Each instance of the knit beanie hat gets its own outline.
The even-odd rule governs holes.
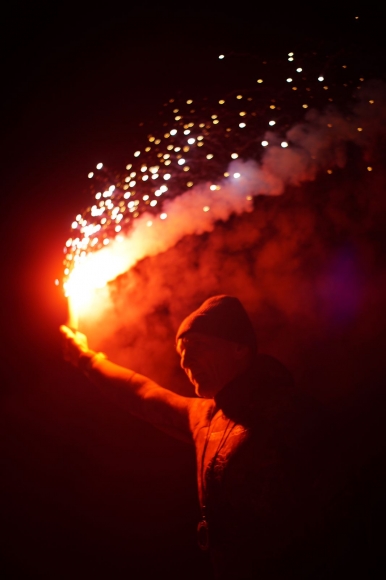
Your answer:
[[[196,310],[187,317],[181,324],[178,330],[176,338],[177,340],[190,331],[228,340],[249,346],[254,353],[257,349],[257,341],[255,332],[250,319],[240,301],[235,297],[224,295],[218,295],[208,299]]]

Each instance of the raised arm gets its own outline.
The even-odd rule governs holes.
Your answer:
[[[74,332],[66,326],[61,326],[60,330],[64,340],[64,358],[88,376],[90,380],[100,387],[106,396],[125,408],[132,414],[150,423],[173,436],[192,443],[191,431],[189,425],[189,411],[193,400],[176,394],[160,386],[150,379],[131,370],[110,362],[104,354],[94,352],[88,348],[87,339],[82,333]]]

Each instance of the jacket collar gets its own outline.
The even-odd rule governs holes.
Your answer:
[[[293,379],[287,368],[276,359],[267,355],[258,355],[253,361],[249,368],[226,385],[215,397],[216,407],[220,408],[226,416],[237,422],[246,426],[251,426],[258,421],[265,420],[278,408],[282,408],[293,395]]]

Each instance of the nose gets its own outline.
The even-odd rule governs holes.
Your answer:
[[[182,369],[188,368],[191,363],[193,358],[192,354],[188,348],[184,348],[181,353],[180,358],[180,365]]]
[[[184,369],[186,365],[186,351],[185,349],[181,352],[180,359],[180,365],[182,369]]]

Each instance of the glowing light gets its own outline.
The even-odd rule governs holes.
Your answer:
[[[96,165],[96,169],[99,170],[103,168],[103,163],[99,163]]]
[[[73,220],[71,228],[72,227],[74,229],[76,229],[78,226],[78,222],[74,221]]]
[[[225,55],[221,54],[221,56],[220,54],[218,58],[220,59],[224,59]]]
[[[167,214],[165,213],[161,213],[160,215],[160,219],[164,220],[165,219],[167,218]]]
[[[160,188],[160,191],[163,193],[167,191],[168,191],[168,189],[166,185],[162,185]]]
[[[291,52],[287,54],[289,55],[287,56],[291,56],[290,57],[295,55],[293,54],[295,53]]]
[[[150,219],[149,221],[147,221],[146,225],[149,227],[151,227],[153,223]]]
[[[371,104],[374,104],[375,101],[373,100],[369,100],[370,105]]]
[[[145,133],[141,151],[129,152],[137,158],[143,153],[141,160],[133,158],[122,175],[98,163],[98,169],[104,168],[99,174],[95,169],[86,175],[99,178],[98,193],[93,192],[90,205],[73,224],[71,235],[75,239],[66,244],[63,268],[67,268],[65,283],[70,280],[75,267],[82,265],[93,255],[108,251],[113,255],[118,237],[116,233],[122,234],[121,239],[128,239],[131,227],[153,225],[165,229],[174,225],[170,221],[162,227],[159,221],[161,211],[170,211],[162,204],[166,199],[159,199],[163,194],[161,183],[173,178],[169,186],[166,203],[173,203],[174,198],[185,193],[195,193],[194,188],[198,183],[197,194],[193,196],[202,220],[207,222],[200,212],[212,210],[210,204],[215,191],[221,187],[215,184],[222,179],[224,202],[228,193],[227,188],[233,187],[241,197],[245,207],[252,206],[253,195],[242,188],[249,183],[249,174],[241,174],[241,165],[236,164],[231,170],[226,171],[226,156],[228,161],[247,158],[251,153],[250,144],[268,149],[266,153],[260,148],[261,157],[275,151],[275,145],[292,149],[284,157],[291,155],[294,145],[282,139],[293,123],[289,117],[289,112],[300,118],[300,108],[313,108],[313,97],[317,107],[324,105],[318,101],[314,90],[327,84],[319,69],[328,71],[317,57],[313,72],[301,68],[299,58],[297,68],[294,63],[287,65],[287,74],[298,74],[298,80],[281,75],[281,85],[284,91],[286,81],[291,91],[298,84],[296,98],[290,101],[291,111],[287,110],[288,104],[281,100],[280,93],[260,94],[261,103],[252,87],[243,94],[238,92],[229,93],[233,97],[211,100],[192,106],[192,100],[177,99],[163,111],[164,117],[159,120],[159,126],[155,135]],[[361,123],[363,127],[355,127],[355,118],[351,117],[348,124],[359,132],[369,132],[366,124],[358,118],[357,123]],[[331,91],[340,88],[332,77],[328,93],[319,94],[318,98],[325,95],[324,101],[328,101]],[[308,92],[309,104],[304,103],[303,90]],[[324,173],[335,174],[335,168],[329,169],[324,168]],[[309,72],[310,81],[306,80],[303,70]],[[366,94],[368,104],[373,104],[374,100]],[[264,79],[255,77],[255,82],[260,85]],[[189,172],[190,178],[182,176],[182,172]],[[294,60],[294,53],[288,53],[288,58]],[[216,125],[221,117],[222,129]],[[110,188],[109,183],[115,183],[115,190]],[[136,225],[133,221],[136,217],[140,218]],[[353,87],[359,82],[356,76]],[[245,105],[241,111],[241,99]],[[235,98],[240,101],[239,105],[234,102]],[[324,127],[331,125],[322,121]],[[258,155],[257,151],[252,151],[252,155]],[[372,171],[372,167],[367,167],[368,171]],[[205,165],[206,160],[213,160]],[[245,118],[248,114],[248,124]],[[267,85],[268,77],[264,81]]]
[[[328,169],[327,172],[328,174],[332,174],[334,172],[330,169]]]
[[[293,61],[294,60],[293,57],[289,57],[288,60],[289,61]]]

